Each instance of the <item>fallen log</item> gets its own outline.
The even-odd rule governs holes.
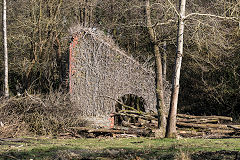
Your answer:
[[[177,118],[178,123],[179,122],[192,123],[218,123],[219,121],[220,120],[214,119],[191,119],[181,118]]]
[[[79,134],[84,133],[101,134],[130,134],[134,134],[144,136],[150,136],[152,132],[152,131],[148,129],[144,129],[136,128],[138,129],[133,128],[129,128],[125,127],[126,128],[118,127],[114,127],[114,129],[106,129],[102,128],[100,129],[96,129],[85,127],[72,127],[69,129],[72,129]]]
[[[205,129],[210,128],[215,128],[224,129],[228,129],[227,125],[219,124],[199,124],[191,123],[177,122],[177,126],[180,127],[196,128],[201,128]]]
[[[240,133],[240,125],[229,125],[221,124],[222,121],[232,121],[232,117],[220,116],[196,116],[184,114],[177,114],[177,131],[178,131],[180,135],[195,136],[199,136],[209,134],[219,134],[223,135]],[[125,110],[119,113],[115,113],[116,116],[127,117],[136,118],[132,120],[136,123],[130,123],[128,122],[123,120],[122,123],[123,126],[128,127],[135,129],[140,129],[149,128],[152,130],[156,129],[158,123],[157,119],[157,115],[154,113],[150,113],[131,111]],[[192,130],[189,128],[193,128],[198,130]]]
[[[201,132],[191,131],[177,131],[179,135],[180,133],[181,136],[185,136],[183,137],[188,136],[189,138],[189,136],[193,137],[194,136],[201,136],[205,135],[205,132]]]
[[[124,121],[122,121],[122,126],[127,127],[140,129],[144,129],[144,127],[138,127],[142,124],[138,123],[131,123]]]
[[[231,117],[221,116],[196,116],[184,114],[177,114],[177,118],[180,120],[185,121],[187,122],[188,120],[191,121],[198,121],[206,123],[216,123],[220,121],[220,120],[231,121],[232,121],[232,119]],[[148,120],[156,120],[157,118],[157,114],[155,113],[150,113],[140,112],[132,110],[125,110],[114,114],[116,115],[120,115],[120,114],[124,116],[124,115],[128,116],[132,115],[132,117],[135,117],[140,116],[145,119]],[[133,116],[134,115],[136,116]],[[186,120],[183,120],[184,119]]]
[[[78,133],[82,132],[95,133],[124,133],[124,131],[120,130],[105,129],[101,128],[102,129],[96,129],[85,127],[70,127],[70,129],[74,129],[73,130],[78,132]]]
[[[137,135],[135,134],[113,134],[113,137],[116,138],[128,138],[137,137]]]
[[[114,113],[114,116],[126,116],[134,118],[140,118],[146,120],[150,120],[148,121],[152,120],[156,120],[157,119],[151,116],[145,116],[147,115],[142,116],[144,115],[140,115],[125,113]]]
[[[235,131],[231,129],[224,129],[226,130],[220,129],[212,129],[209,131],[207,132],[213,133],[226,134],[234,133]]]
[[[150,120],[145,120],[141,118],[139,118],[138,121],[141,125],[149,124],[151,122],[155,120],[148,121]]]
[[[231,117],[221,116],[196,116],[184,114],[177,114],[177,117],[179,117],[191,119],[215,119],[228,121],[232,121],[232,118]]]
[[[135,117],[138,116],[144,117],[146,120],[156,120],[157,118],[157,114],[153,113],[139,112],[140,111],[130,110],[123,110],[121,111],[113,114],[116,115],[120,115],[118,114],[125,115],[129,115],[127,116],[131,115],[135,115]]]
[[[228,125],[228,127],[238,131],[240,131],[240,125]]]
[[[119,130],[119,129],[123,131],[124,131],[125,134],[135,134],[143,136],[152,136],[152,130],[150,129],[137,129],[133,128],[121,127],[118,126],[114,127],[114,129]]]

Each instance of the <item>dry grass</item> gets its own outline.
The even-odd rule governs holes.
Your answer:
[[[0,125],[0,137],[12,137],[24,135],[30,135],[34,134],[41,135],[55,135],[67,131],[67,128],[71,127],[80,126],[84,125],[84,123],[78,115],[78,109],[72,105],[69,99],[69,95],[61,92],[53,93],[46,95],[40,95],[34,94],[34,95],[26,93],[20,97],[12,97],[9,99],[1,99],[0,110],[0,123],[3,125]]]

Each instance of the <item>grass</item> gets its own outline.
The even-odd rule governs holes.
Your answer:
[[[114,138],[98,139],[62,139],[40,138],[23,138],[23,141],[18,142],[2,141],[0,139],[0,159],[173,159],[177,156],[182,156],[182,153],[189,155],[198,152],[213,152],[225,150],[230,151],[236,151],[240,152],[240,139],[182,139],[178,140],[172,139],[162,139],[140,138],[122,138],[118,139]]]

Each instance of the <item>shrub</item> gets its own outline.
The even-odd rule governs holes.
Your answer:
[[[29,134],[46,135],[56,135],[67,131],[69,127],[83,126],[84,122],[78,115],[79,111],[77,107],[76,107],[70,102],[69,95],[61,92],[51,93],[47,95],[40,95],[36,94],[32,95],[25,92],[25,94],[21,96],[17,97],[12,97],[9,99],[0,99],[1,102],[0,107],[0,122],[2,122],[2,126],[0,126],[0,135],[3,137],[12,137],[16,136]]]

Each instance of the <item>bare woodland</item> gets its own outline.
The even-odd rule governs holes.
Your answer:
[[[32,95],[41,95],[42,99],[58,92],[81,95],[80,98],[75,97],[75,103],[70,102],[71,105],[84,106],[81,114],[87,116],[104,115],[117,111],[110,107],[105,107],[104,104],[115,106],[129,106],[134,108],[135,102],[127,102],[122,105],[125,95],[138,95],[145,104],[145,112],[152,110],[158,114],[158,137],[176,137],[177,113],[187,113],[195,115],[213,115],[233,117],[234,121],[239,120],[240,77],[239,44],[240,5],[239,1],[226,0],[212,1],[202,0],[198,1],[176,0],[82,0],[25,0],[7,1],[3,0],[2,9],[2,33],[3,41],[1,41],[2,51],[0,62],[1,68],[0,73],[0,95],[5,102],[1,108],[15,108],[16,103],[11,103],[12,98],[28,97]],[[70,51],[80,57],[69,57]],[[5,118],[2,123],[8,124],[11,120]],[[74,44],[78,43],[79,48],[68,46]],[[71,65],[78,68],[68,70]],[[80,86],[79,88],[73,88],[72,84]],[[166,108],[170,104],[170,112]],[[172,88],[170,97],[169,88]],[[1,114],[6,115],[5,110]],[[78,59],[75,62],[72,58]]]

